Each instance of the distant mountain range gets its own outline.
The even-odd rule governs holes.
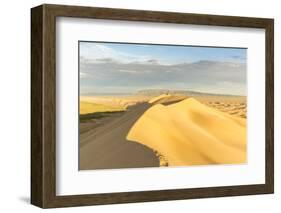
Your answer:
[[[125,96],[135,95],[152,96],[158,96],[163,94],[180,95],[185,95],[190,97],[207,96],[223,96],[238,97],[242,97],[242,95],[236,95],[224,94],[208,93],[195,91],[189,90],[176,90],[158,89],[147,89],[143,90],[140,90],[134,93],[94,93],[96,92],[80,94],[82,96]]]
[[[157,89],[147,89],[145,90],[141,90],[137,92],[138,95],[155,96],[161,95],[161,94],[184,95],[191,97],[206,96],[240,96],[238,95],[220,94],[210,93],[206,93],[194,91],[188,90],[175,90]]]

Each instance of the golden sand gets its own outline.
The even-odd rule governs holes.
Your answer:
[[[237,164],[246,162],[246,119],[225,113],[201,103],[193,98],[189,98],[167,106],[161,104],[157,104],[148,109],[137,121],[130,130],[127,136],[128,140],[137,142],[149,147],[164,156],[170,166],[204,165],[213,164]],[[164,97],[161,97],[150,102],[156,102]]]
[[[98,104],[99,104],[110,107],[121,108],[125,109],[128,107],[141,103],[149,101],[150,97],[144,96],[80,96],[80,103],[83,102]]]
[[[147,102],[152,104],[160,101],[161,100],[171,97],[171,95],[167,94],[163,94],[158,96],[157,96],[149,100],[149,101]]]
[[[212,108],[218,109],[220,111],[225,112],[231,115],[237,116],[243,118],[247,118],[247,106],[246,97],[240,96],[241,97],[221,96],[211,96],[213,97],[204,96],[202,97],[197,97],[196,99],[202,103]]]
[[[108,112],[121,111],[125,110],[125,108],[120,106],[113,106],[101,104],[94,103],[82,101],[80,101],[80,105],[79,110],[80,115],[91,113],[100,112]]]

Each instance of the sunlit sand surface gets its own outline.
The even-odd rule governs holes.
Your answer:
[[[93,112],[100,111],[100,108],[103,111],[109,111],[113,109],[124,110],[129,107],[137,104],[142,103],[149,101],[150,97],[144,96],[80,96],[80,114],[84,114],[85,110],[88,113]],[[91,108],[90,104],[88,106],[83,103],[91,104],[100,105],[104,107],[103,110],[101,106],[98,110],[96,107]],[[81,105],[82,102],[82,107]]]
[[[227,109],[232,104],[225,103],[221,100],[212,101],[201,98],[201,102],[193,98],[188,98],[169,105],[165,105],[156,102],[171,97],[163,94],[161,97],[150,99],[151,104],[155,104],[144,113],[131,128],[127,136],[127,140],[136,142],[144,145],[156,151],[162,155],[169,166],[207,165],[210,164],[237,164],[246,163],[246,119],[236,113],[227,113],[222,110],[224,108],[229,112]],[[245,109],[247,106],[237,102],[241,109]],[[200,103],[205,101],[206,104]],[[219,106],[223,105],[220,110]]]
[[[219,110],[223,112],[225,112],[231,115],[237,116],[243,118],[247,118],[247,108],[246,97],[241,97],[221,96],[216,96],[212,97],[196,97],[197,100],[204,104],[208,106]]]

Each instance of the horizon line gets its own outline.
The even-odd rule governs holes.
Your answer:
[[[173,93],[180,92],[191,92],[208,95],[217,95],[234,96],[247,96],[247,94],[240,94],[222,93],[205,92],[194,90],[181,90],[161,89],[144,89],[134,92],[92,92],[80,93],[80,96],[95,95],[138,95],[143,91],[169,91]]]

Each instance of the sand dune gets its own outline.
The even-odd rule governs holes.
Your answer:
[[[169,166],[205,165],[208,164],[229,164],[246,163],[246,120],[242,118],[236,117],[207,106],[192,98],[189,98],[167,106],[160,104],[156,104],[150,108],[140,117],[127,134],[127,140],[138,142],[162,154],[168,161]],[[165,98],[171,98],[162,96],[149,101],[154,103]]]
[[[158,96],[151,99],[150,99],[148,103],[153,104],[151,105],[160,104],[167,105],[181,101],[188,98],[187,96],[183,95],[176,95],[165,94]]]
[[[171,95],[167,94],[164,94],[154,97],[147,102],[151,104],[158,102],[162,100],[164,100],[171,97]]]

